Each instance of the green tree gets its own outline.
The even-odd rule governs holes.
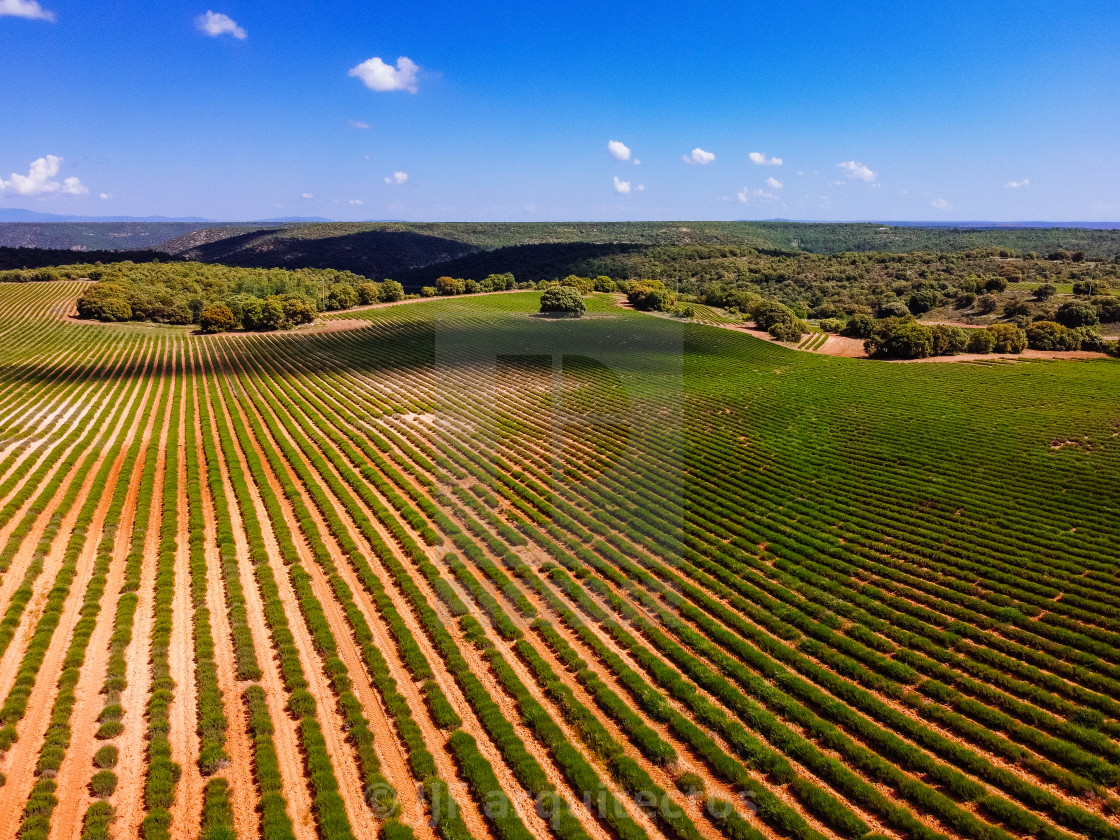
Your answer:
[[[560,286],[547,289],[541,295],[540,312],[545,313],[579,317],[585,312],[586,306],[578,289],[570,286]]]
[[[871,316],[865,313],[859,313],[850,317],[841,331],[841,335],[848,337],[864,339],[870,338],[874,329],[875,321]]]
[[[229,331],[236,327],[237,323],[231,308],[224,304],[211,304],[203,309],[200,314],[199,325],[203,332],[210,333],[217,333]]]
[[[993,351],[997,353],[1006,353],[1017,354],[1022,352],[1027,346],[1027,337],[1023,330],[1017,326],[1009,324],[993,324],[986,328],[991,334],[993,338]]]
[[[329,310],[343,310],[351,308],[359,303],[359,291],[350,285],[345,283],[336,283],[329,291],[326,298],[326,308]]]
[[[378,302],[380,298],[380,290],[378,284],[371,282],[364,282],[357,285],[357,290],[359,301],[362,305],[368,305]]]
[[[968,345],[968,337],[965,330],[960,328],[941,324],[937,324],[930,327],[931,332],[932,346],[931,355],[938,356],[955,355],[965,351]]]
[[[931,329],[911,319],[903,318],[880,319],[875,325],[871,337],[865,340],[865,350],[869,355],[877,357],[911,359],[930,356],[933,351],[933,337]]]
[[[1030,348],[1040,350],[1078,350],[1081,345],[1081,338],[1077,333],[1060,323],[1049,321],[1040,321],[1032,323],[1025,331]]]
[[[283,306],[278,300],[272,299],[267,299],[262,304],[260,313],[257,323],[257,329],[266,331],[279,329],[285,324],[285,314]]]
[[[439,295],[454,295],[463,294],[465,290],[465,284],[463,280],[446,276],[441,276],[434,282]]]
[[[1091,302],[1080,300],[1074,300],[1061,305],[1057,310],[1056,319],[1059,323],[1072,328],[1097,324],[1100,320],[1097,308]]]
[[[395,280],[387,279],[381,282],[379,290],[379,300],[382,302],[395,302],[404,299],[404,290],[402,285]]]
[[[977,329],[973,330],[969,330],[967,349],[969,353],[980,354],[987,354],[993,351],[995,344],[995,337],[988,329]]]
[[[1043,283],[1043,284],[1034,289],[1032,295],[1036,301],[1047,301],[1054,295],[1057,293],[1057,287],[1050,283]]]

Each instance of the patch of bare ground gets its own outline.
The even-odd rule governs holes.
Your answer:
[[[224,712],[228,722],[226,749],[231,763],[216,775],[227,778],[236,834],[243,838],[258,837],[260,830],[260,821],[256,806],[255,783],[253,775],[253,748],[249,736],[246,710],[241,698],[243,687],[238,684],[231,629],[227,611],[221,561],[217,549],[217,530],[213,498],[207,481],[200,480],[203,509],[203,525],[207,588],[206,598],[214,639],[214,656],[219,687],[222,693]],[[201,454],[203,450],[203,437],[212,431],[196,424],[194,444]],[[191,378],[197,400],[205,400],[206,396],[199,384],[201,377],[196,375]]]
[[[376,836],[377,825],[366,802],[363,781],[352,750],[347,740],[335,697],[312,638],[279,551],[269,550],[268,555],[299,655],[308,683],[308,689],[316,699],[326,747],[339,784],[339,791],[356,836]],[[314,564],[300,526],[281,485],[273,472],[263,449],[267,442],[256,439],[239,402],[236,407],[249,434],[254,450],[261,462],[267,478],[268,489],[279,503],[287,526],[293,536],[296,550],[305,569]]]
[[[0,761],[0,767],[10,780],[0,790],[0,837],[11,837],[20,823],[24,804],[36,779],[34,772],[58,690],[58,680],[74,627],[80,616],[80,607],[91,576],[104,522],[113,493],[104,491],[93,513],[84,543],[79,554],[72,583],[59,620],[27,701],[27,713],[17,726],[20,738]],[[93,480],[104,461],[105,454],[123,432],[124,442],[108,474],[106,487],[114,487],[122,469],[127,448],[137,430],[136,425],[125,426],[143,388],[134,387],[116,425],[110,432],[101,448],[101,453],[86,475],[72,510],[75,518],[89,496]],[[51,587],[61,565],[72,526],[62,528],[46,560],[40,580],[48,580]],[[45,586],[40,589],[38,604],[34,596],[21,623],[34,628],[42,614],[48,590]],[[8,685],[3,691],[5,695],[11,689]]]
[[[114,618],[124,578],[125,562],[130,549],[130,535],[139,502],[138,497],[145,459],[145,452],[152,443],[155,413],[147,419],[142,434],[142,445],[129,479],[129,487],[117,532],[118,537],[108,575],[98,620],[90,640],[86,659],[76,691],[76,698],[71,721],[71,731],[80,735],[72,739],[65,758],[56,777],[58,802],[51,824],[50,840],[79,840],[82,828],[82,817],[92,800],[88,787],[88,781],[93,772],[92,757],[100,744],[88,735],[98,728],[97,718],[104,700],[100,692],[108,666],[110,637],[114,631]],[[163,397],[163,384],[161,380],[156,397],[157,404]]]
[[[230,502],[229,509],[240,578],[246,600],[246,617],[262,672],[260,684],[264,690],[270,717],[274,727],[273,737],[281,773],[282,789],[297,840],[316,840],[317,834],[296,724],[287,711],[287,690],[279,672],[278,660],[264,613],[264,606],[250,560],[250,551],[239,506],[229,476],[231,469],[249,475],[242,451],[237,450],[238,463],[226,462],[218,441],[217,426],[218,418],[212,414],[210,431],[223,461],[221,472],[224,492]],[[256,516],[260,521],[266,551],[272,556],[280,555],[258,487],[250,480],[247,485]],[[226,414],[225,422],[228,429],[231,407],[218,391],[216,395]],[[207,395],[211,394],[211,378],[208,374],[204,383]]]

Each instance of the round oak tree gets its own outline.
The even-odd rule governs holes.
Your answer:
[[[562,286],[548,289],[543,292],[541,296],[540,312],[544,313],[574,317],[579,317],[585,312],[586,307],[578,289],[570,286]]]

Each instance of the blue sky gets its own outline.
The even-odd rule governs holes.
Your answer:
[[[312,215],[340,219],[477,220],[806,219],[1114,221],[1120,219],[1120,6],[1114,2],[814,2],[786,3],[490,2],[301,2],[247,0],[138,3],[121,0],[0,0],[0,206],[67,214],[200,216],[219,220]]]

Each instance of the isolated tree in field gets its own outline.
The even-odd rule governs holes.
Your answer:
[[[807,324],[799,319],[795,319],[792,323],[779,322],[771,325],[767,332],[774,338],[781,342],[794,343],[800,341],[801,337],[807,330]]]
[[[200,314],[199,325],[203,332],[212,333],[226,332],[235,328],[237,323],[231,308],[224,304],[213,304],[204,308]]]
[[[387,279],[380,284],[379,295],[380,302],[394,302],[404,299],[404,293],[403,286],[398,282],[393,280]]]
[[[563,315],[573,317],[579,317],[586,311],[586,306],[578,289],[570,286],[552,287],[544,291],[541,296],[540,313]]]
[[[1014,354],[1021,353],[1027,346],[1027,337],[1023,330],[1017,326],[1009,324],[995,324],[986,328],[992,335],[994,340],[993,351],[997,353],[1010,353]]]
[[[1049,300],[1053,295],[1057,293],[1057,287],[1050,283],[1044,283],[1033,290],[1032,295],[1035,300],[1042,301]]]

